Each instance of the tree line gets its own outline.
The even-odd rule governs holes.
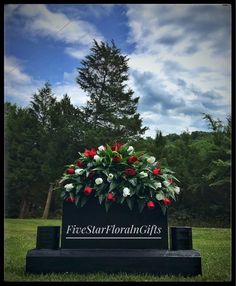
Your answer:
[[[181,182],[181,193],[178,200],[168,209],[171,218],[181,221],[187,221],[193,219],[208,220],[228,227],[230,221],[231,181],[231,118],[227,117],[226,124],[208,114],[203,114],[203,119],[209,123],[209,132],[195,132],[189,133],[185,131],[180,135],[174,134],[163,136],[161,131],[157,131],[155,138],[141,138],[148,128],[142,125],[142,119],[137,111],[139,99],[127,85],[128,75],[128,58],[122,54],[113,41],[109,44],[104,42],[98,43],[95,40],[91,52],[81,63],[76,80],[81,89],[87,94],[88,98],[86,106],[78,107],[72,104],[67,94],[60,100],[56,100],[49,81],[33,95],[30,104],[24,108],[8,102],[4,103],[5,131],[5,216],[10,217],[42,217],[45,210],[45,205],[50,189],[52,194],[49,217],[60,217],[62,206],[60,196],[56,190],[52,191],[53,187],[64,171],[66,165],[76,160],[79,152],[83,152],[85,148],[95,148],[103,144],[123,143],[129,141],[135,148],[146,151],[157,158],[161,164],[172,169]]]

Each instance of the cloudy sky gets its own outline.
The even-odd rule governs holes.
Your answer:
[[[150,128],[145,135],[154,137],[157,130],[161,130],[164,135],[171,133],[179,134],[185,131],[207,130],[207,124],[203,121],[201,112],[208,113],[219,119],[224,120],[231,112],[231,6],[227,5],[214,4],[208,5],[158,4],[40,4],[5,5],[4,22],[4,72],[5,76],[4,85],[5,100],[23,106],[28,105],[34,93],[48,81],[52,84],[53,93],[59,100],[66,92],[74,105],[79,106],[85,105],[88,99],[76,83],[77,69],[80,65],[80,61],[89,54],[93,39],[109,42],[113,39],[123,55],[127,55],[129,59],[129,87],[134,90],[136,96],[140,97],[138,111],[143,119],[144,125]]]

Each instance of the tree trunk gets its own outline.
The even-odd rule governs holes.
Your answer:
[[[27,208],[27,203],[26,199],[23,199],[23,202],[22,202],[20,211],[19,218],[21,218],[21,219],[25,217],[25,215]]]
[[[53,190],[53,186],[51,183],[49,190],[48,189],[48,194],[46,203],[43,214],[42,219],[47,219],[49,214],[50,207],[52,195]]]

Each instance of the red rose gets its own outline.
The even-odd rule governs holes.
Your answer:
[[[84,168],[84,163],[80,160],[78,159],[76,163],[77,165],[78,166],[82,168],[83,166]]]
[[[125,170],[125,174],[128,176],[135,176],[136,174],[136,170],[132,168],[126,168]]]
[[[75,200],[75,198],[70,196],[65,200],[68,202],[73,203]]]
[[[85,148],[84,155],[87,157],[91,156],[90,155],[90,150],[86,149]]]
[[[113,194],[109,193],[109,195],[108,193],[106,197],[107,199],[108,200],[115,201],[115,198]]]
[[[96,174],[96,172],[95,171],[91,171],[88,176],[89,179],[93,179]]]
[[[150,210],[151,209],[155,208],[155,203],[153,201],[149,201],[147,202],[147,206]]]
[[[114,161],[115,163],[120,161],[121,160],[121,156],[118,154],[116,154],[112,159],[113,163]]]
[[[137,159],[137,156],[130,156],[127,161],[128,161],[129,164],[131,164],[137,161],[138,157]]]
[[[91,150],[85,149],[84,154],[86,157],[91,157],[92,158],[96,155],[96,151],[93,147]]]
[[[90,150],[90,157],[94,157],[96,154],[96,150],[94,148]]]
[[[84,194],[87,196],[89,196],[92,192],[92,188],[88,187],[87,186],[84,190]]]
[[[171,202],[172,201],[168,198],[164,198],[163,201],[163,202],[165,205],[169,205]]]
[[[121,149],[119,148],[125,144],[119,143],[118,143],[113,146],[111,148],[112,151],[119,151],[117,150]]]
[[[155,168],[155,170],[154,168],[152,172],[153,174],[154,175],[158,175],[160,171],[160,169],[159,168]]]
[[[74,174],[75,172],[76,171],[72,168],[68,168],[66,171],[67,174]]]

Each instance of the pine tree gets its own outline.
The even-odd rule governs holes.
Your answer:
[[[76,79],[81,88],[90,97],[84,110],[85,116],[87,123],[87,135],[93,138],[93,142],[99,144],[105,143],[106,139],[109,142],[120,141],[137,138],[146,131],[146,127],[142,128],[142,120],[137,112],[138,97],[132,98],[134,92],[128,88],[126,83],[128,79],[128,58],[122,55],[120,50],[118,49],[113,40],[110,44],[102,42],[100,44],[94,40],[94,44],[91,50],[91,54],[85,57],[85,60],[81,61],[82,67],[78,68],[78,75]]]

